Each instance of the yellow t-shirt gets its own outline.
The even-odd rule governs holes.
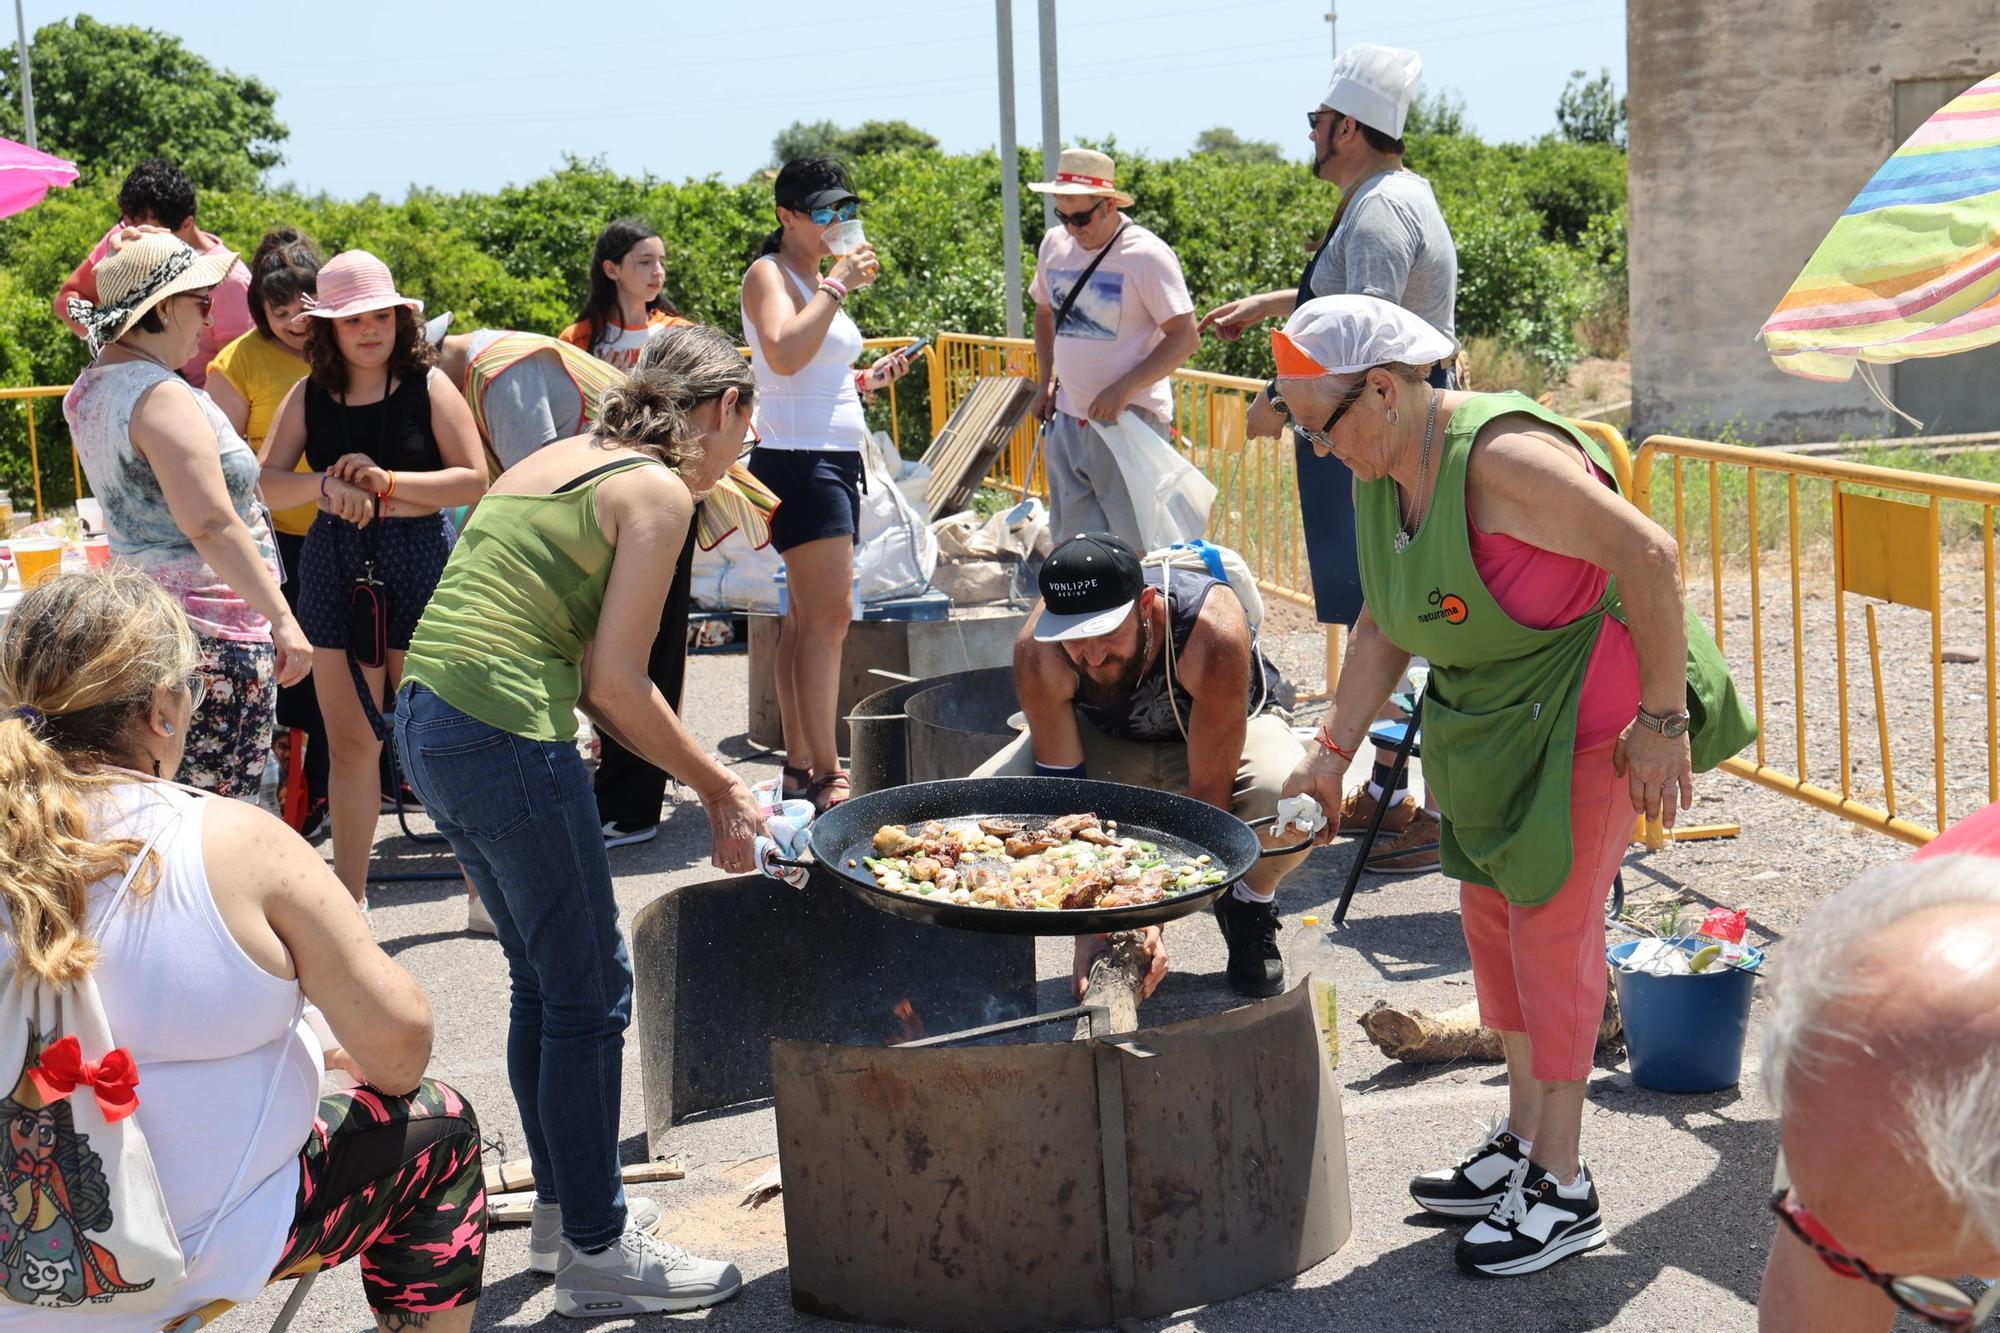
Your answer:
[[[264,439],[288,390],[308,373],[306,361],[254,328],[223,347],[209,363],[208,374],[223,376],[248,403],[249,412],[245,437],[252,449],[262,456]],[[280,533],[303,537],[319,511],[316,503],[272,513],[273,526]],[[303,473],[312,470],[302,455],[296,470]]]

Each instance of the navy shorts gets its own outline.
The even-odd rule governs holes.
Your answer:
[[[389,606],[388,647],[399,652],[408,649],[417,622],[435,590],[451,550],[452,532],[443,514],[378,520],[375,535],[323,511],[308,530],[300,560],[301,584],[297,618],[310,643],[317,649],[346,650],[349,591],[360,572],[371,539],[376,545],[376,577],[385,585]]]
[[[772,545],[780,553],[811,541],[845,536],[858,545],[860,493],[864,477],[861,457],[857,450],[823,451],[758,447],[751,452],[747,468],[776,495],[780,502],[771,519]]]

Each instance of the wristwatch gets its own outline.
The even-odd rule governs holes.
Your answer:
[[[1681,711],[1665,714],[1653,714],[1642,706],[1637,711],[1636,720],[1638,724],[1669,738],[1678,738],[1687,734],[1691,720],[1689,712]]]
[[[1265,390],[1268,400],[1280,413],[1289,416],[1288,406],[1280,394],[1276,380],[1268,381]]]

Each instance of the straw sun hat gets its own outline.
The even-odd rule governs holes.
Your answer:
[[[1055,177],[1052,181],[1031,183],[1028,187],[1032,192],[1062,196],[1099,196],[1112,198],[1115,207],[1124,208],[1133,206],[1133,197],[1117,189],[1115,183],[1115,164],[1108,155],[1089,149],[1069,148],[1061,152]]]
[[[169,232],[147,232],[104,259],[93,270],[100,298],[94,303],[72,296],[65,307],[70,318],[85,328],[88,345],[94,355],[129,332],[141,316],[170,296],[212,287],[221,282],[237,261],[236,254],[220,247],[201,255]]]

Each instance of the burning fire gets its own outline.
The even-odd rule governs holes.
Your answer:
[[[923,1038],[927,1034],[924,1025],[911,1000],[905,999],[897,1002],[891,1011],[900,1025],[900,1032],[891,1034],[887,1039],[887,1044],[895,1045]]]

